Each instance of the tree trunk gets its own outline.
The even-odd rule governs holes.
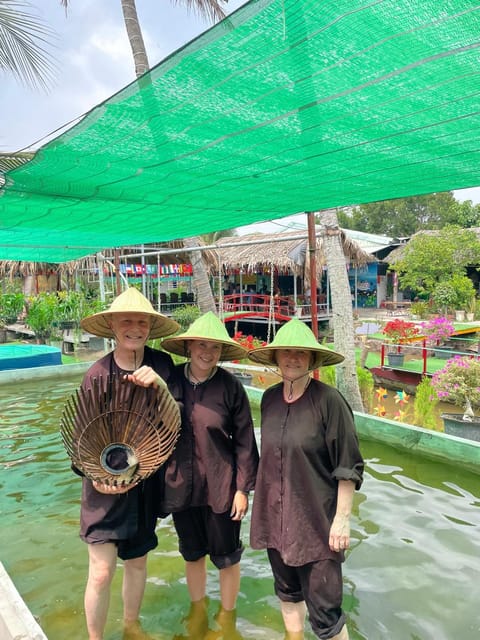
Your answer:
[[[209,311],[217,313],[214,296],[213,295],[208,274],[202,255],[202,251],[193,251],[189,254],[192,266],[193,274],[193,280],[196,296],[196,303],[202,313]],[[183,240],[185,247],[198,247],[202,245],[197,236]]]
[[[135,63],[135,71],[137,79],[149,69],[149,65],[146,50],[136,9],[135,0],[121,0],[123,14],[127,32]],[[200,251],[193,251],[190,255],[193,272],[193,280],[198,306],[202,312],[211,311],[216,312],[216,307],[210,284],[206,267]],[[216,12],[220,11],[219,17],[223,17],[223,13],[216,1],[206,3],[200,2],[187,2],[188,5],[196,5],[205,12],[213,11],[212,16],[216,16]],[[198,238],[191,238],[184,242],[184,246],[199,247],[201,243]]]
[[[334,338],[335,349],[345,356],[345,360],[340,364],[336,366],[337,386],[354,410],[363,412],[363,405],[360,393],[356,369],[353,314],[350,288],[343,249],[341,241],[341,232],[338,225],[336,209],[329,209],[320,212],[320,223],[323,231],[322,238],[329,278],[332,303]]]
[[[121,3],[126,29],[134,60],[135,72],[137,78],[145,73],[149,68],[149,64],[143,37],[137,14],[135,0],[121,0]]]

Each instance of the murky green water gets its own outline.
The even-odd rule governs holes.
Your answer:
[[[353,519],[353,546],[344,568],[345,603],[352,640],[477,640],[480,636],[480,616],[478,580],[480,573],[480,477],[443,464],[401,454],[386,446],[365,442],[361,446],[368,465],[363,490],[357,494]],[[58,434],[58,423],[65,399],[79,383],[79,378],[59,382],[49,380],[0,388],[0,558],[50,640],[79,640],[85,638],[82,604],[87,561],[86,546],[78,539],[79,479],[72,474]],[[173,527],[169,519],[159,523],[160,546],[149,558],[149,579],[142,611],[144,627],[154,640],[172,640],[176,634],[186,638],[182,620],[188,610],[188,597]],[[243,575],[238,607],[238,639],[277,640],[283,638],[281,618],[273,592],[270,571],[264,553],[247,549],[242,563]],[[115,579],[106,640],[121,640],[121,566]],[[219,600],[216,572],[212,567],[209,573],[210,615],[212,622]],[[248,520],[244,527],[244,541],[248,540]]]

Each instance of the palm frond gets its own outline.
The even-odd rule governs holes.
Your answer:
[[[206,18],[213,23],[223,20],[226,16],[226,14],[221,6],[226,4],[229,0],[173,0],[173,4],[179,4],[183,5],[188,9],[195,11],[199,15]]]
[[[1,0],[0,5],[0,70],[13,73],[21,82],[31,86],[47,89],[54,77],[55,65],[52,57],[48,50],[54,39],[54,32],[37,16],[28,12],[32,8],[30,4],[21,0]]]

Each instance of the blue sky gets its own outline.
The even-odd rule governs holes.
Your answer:
[[[71,0],[67,15],[60,4],[60,0],[31,0],[32,9],[56,32],[55,45],[50,49],[58,64],[55,81],[48,92],[23,86],[11,75],[0,75],[1,86],[0,115],[0,152],[15,151],[44,143],[61,127],[85,113],[135,79],[133,60],[124,25],[120,0]],[[207,29],[209,25],[195,14],[167,0],[136,0],[137,9],[151,67]],[[480,188],[455,192],[458,199],[470,199],[476,203],[480,202]],[[255,225],[256,230],[284,230],[289,218],[285,218],[273,225]],[[231,12],[244,4],[246,0],[229,0],[226,11]],[[304,216],[294,218],[303,222]]]

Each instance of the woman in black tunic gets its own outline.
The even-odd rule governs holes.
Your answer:
[[[278,366],[284,381],[265,390],[261,404],[261,455],[253,502],[250,540],[252,548],[267,550],[274,577],[275,591],[280,600],[283,619],[289,640],[303,638],[306,609],[316,637],[324,639],[349,640],[342,607],[342,577],[341,564],[350,542],[350,517],[354,490],[361,486],[363,474],[363,460],[360,452],[351,409],[341,394],[334,388],[312,378],[309,372],[321,366],[336,364],[343,360],[343,356],[318,344],[312,331],[298,319],[292,319],[281,328],[270,345],[248,352],[253,362]]]
[[[165,477],[165,494],[162,506],[163,513],[172,513],[179,540],[179,548],[185,562],[187,584],[192,604],[191,616],[205,619],[206,573],[206,558],[207,554],[219,572],[221,607],[218,621],[227,625],[234,615],[240,580],[240,559],[244,548],[240,539],[240,526],[248,508],[248,493],[254,486],[258,462],[258,455],[248,397],[241,383],[230,373],[218,365],[219,361],[242,359],[247,356],[247,351],[230,338],[223,324],[211,311],[196,320],[185,333],[164,340],[162,346],[166,351],[189,357],[189,361],[176,367],[183,400],[183,409],[181,434],[174,451],[166,466]]]

